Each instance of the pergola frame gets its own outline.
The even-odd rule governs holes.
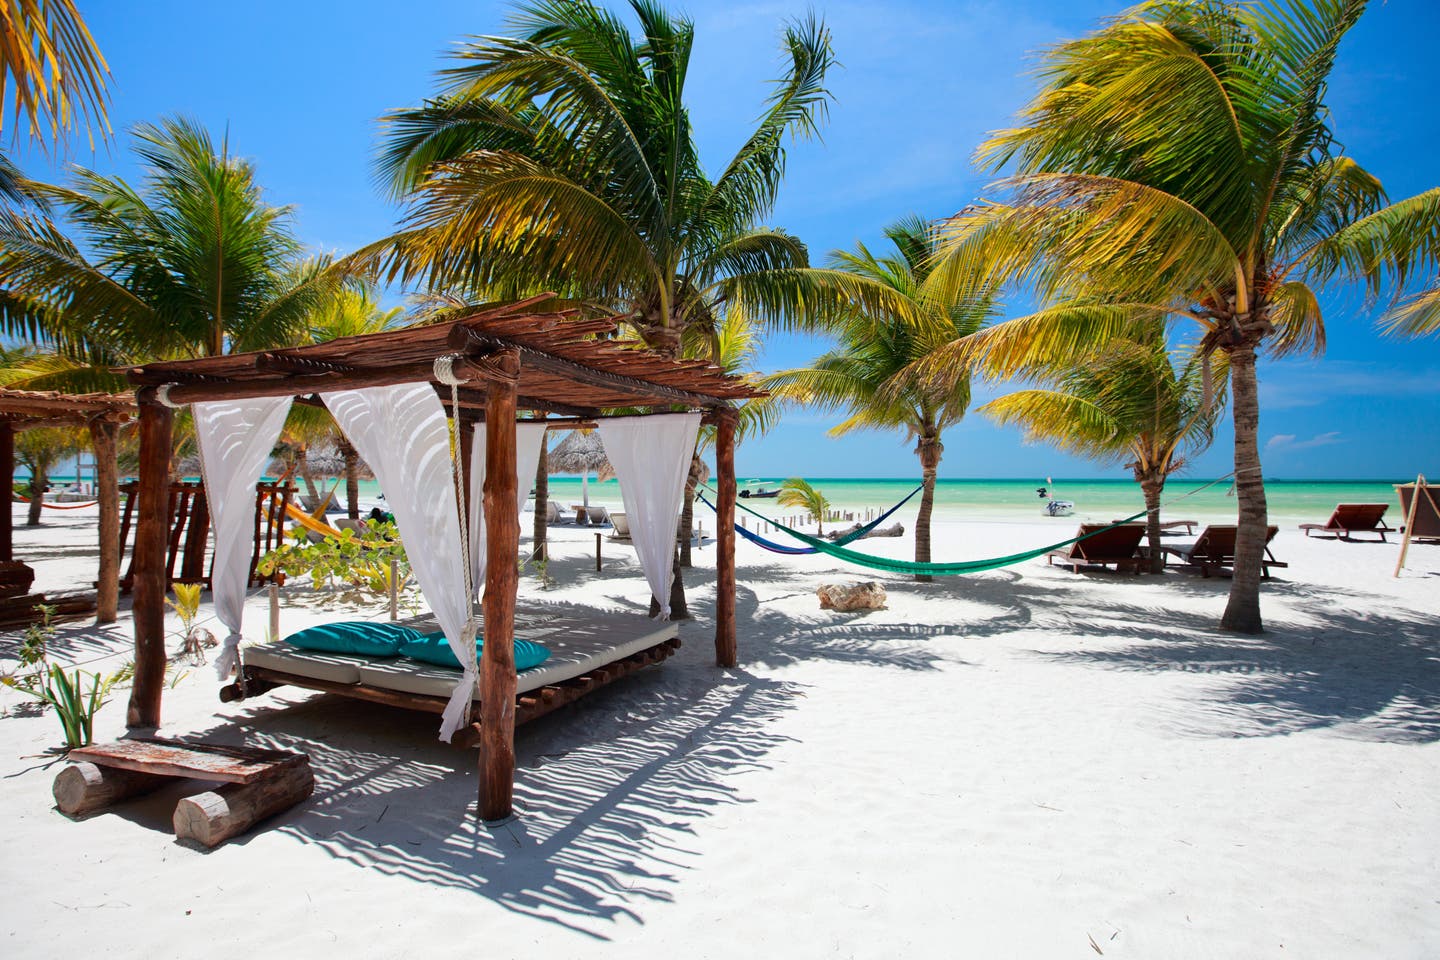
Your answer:
[[[312,403],[325,391],[429,381],[448,406],[452,389],[436,380],[435,359],[452,356],[462,421],[487,423],[486,476],[483,490],[487,559],[482,613],[487,634],[480,662],[479,813],[489,822],[512,814],[516,677],[512,650],[520,526],[516,511],[516,418],[521,411],[592,421],[619,407],[628,415],[696,410],[717,427],[718,533],[717,540],[716,663],[723,668],[736,665],[734,537],[735,483],[734,473],[735,401],[764,395],[749,384],[704,361],[672,360],[634,343],[612,339],[618,329],[614,319],[579,319],[574,310],[540,311],[533,309],[555,298],[548,294],[513,303],[485,307],[452,321],[347,338],[309,346],[144,365],[125,370],[137,390],[141,439],[138,516],[134,558],[135,680],[126,721],[130,726],[158,727],[164,676],[165,497],[170,471],[172,409],[168,404],[281,396]],[[468,467],[469,429],[462,429],[462,462]]]
[[[96,465],[96,491],[99,513],[99,568],[97,578],[96,623],[113,623],[117,618],[120,561],[117,444],[118,428],[136,414],[136,404],[131,396],[106,394],[70,394],[2,389],[0,393],[0,492],[6,505],[0,512],[0,562],[14,562],[12,505],[14,500],[15,434],[28,429],[61,426],[88,427]],[[43,496],[43,492],[32,491],[32,495]]]

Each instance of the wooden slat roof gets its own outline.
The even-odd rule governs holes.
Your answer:
[[[68,394],[50,391],[29,391],[0,389],[0,419],[22,427],[70,424],[84,424],[94,419],[125,421],[136,414],[136,404],[133,395],[100,393],[80,394]]]
[[[734,401],[763,395],[763,391],[705,361],[672,360],[630,341],[607,339],[618,329],[614,319],[581,320],[574,311],[533,312],[533,305],[554,298],[548,295],[514,303],[487,307],[456,320],[334,340],[314,345],[190,360],[150,363],[124,370],[135,385],[181,384],[174,398],[186,401],[212,396],[307,394],[361,385],[435,380],[431,366],[437,357],[461,354],[477,362],[500,351],[519,351],[519,408],[587,416],[607,407],[725,407]],[[484,388],[476,367],[460,365],[473,378],[466,387]],[[463,390],[462,404],[479,405],[481,394]]]

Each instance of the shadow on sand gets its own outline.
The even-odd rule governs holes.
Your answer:
[[[291,834],[359,867],[474,893],[505,907],[603,940],[616,920],[641,921],[643,903],[666,902],[697,854],[684,841],[698,823],[728,805],[747,802],[737,781],[746,773],[767,768],[769,754],[786,739],[772,724],[804,698],[802,685],[713,667],[711,599],[701,594],[691,603],[698,620],[683,630],[686,646],[661,668],[641,671],[517,731],[516,820],[488,826],[476,823],[476,755],[437,742],[438,718],[329,696],[297,694],[289,704],[273,695],[244,704],[195,740],[302,750],[310,755],[318,782],[313,799],[273,822],[272,829]],[[907,670],[932,669],[935,659],[916,644],[919,630],[902,624],[807,625],[766,613],[751,592],[742,591],[738,607],[747,645],[769,660],[827,659]],[[584,610],[560,602],[526,607],[573,615]]]

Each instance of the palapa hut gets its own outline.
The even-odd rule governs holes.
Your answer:
[[[588,476],[590,472],[596,472],[601,482],[613,475],[613,470],[598,432],[574,430],[548,453],[548,466],[551,473],[580,474],[582,481],[582,503],[588,510]],[[543,505],[536,504],[537,510],[544,509]]]
[[[159,725],[164,672],[165,490],[169,474],[172,407],[191,404],[208,476],[216,536],[214,587],[217,614],[232,632],[218,660],[225,670],[235,669],[244,594],[242,557],[249,552],[249,496],[231,495],[254,485],[292,402],[323,403],[383,484],[424,595],[464,671],[450,696],[420,695],[376,682],[338,682],[294,672],[242,667],[226,698],[248,695],[247,684],[291,683],[442,713],[442,738],[458,733],[480,746],[479,812],[486,821],[504,818],[512,811],[514,725],[674,650],[675,638],[520,696],[513,654],[519,525],[524,460],[533,468],[546,427],[597,426],[620,478],[642,567],[653,595],[667,608],[676,520],[699,425],[703,419],[717,426],[720,537],[717,551],[716,660],[722,667],[736,664],[734,539],[734,401],[758,395],[754,388],[705,362],[669,359],[630,342],[599,338],[617,330],[612,319],[580,320],[573,311],[540,312],[549,295],[480,309],[450,322],[345,338],[311,346],[138,366],[127,370],[140,406],[140,526],[136,544],[135,628],[136,674],[127,721],[133,726]],[[483,652],[477,664],[470,601],[483,581]],[[611,419],[603,412],[617,407],[639,412]],[[518,411],[532,411],[543,419],[516,422]]]
[[[28,566],[14,559],[11,504],[14,500],[15,432],[50,426],[78,426],[88,428],[96,465],[96,490],[99,512],[99,567],[97,579],[96,612],[98,623],[112,623],[117,617],[120,552],[119,496],[116,460],[118,428],[135,414],[136,404],[131,396],[99,393],[70,394],[2,389],[0,399],[0,494],[7,505],[0,513],[0,616],[9,621],[32,618],[35,604],[46,599],[26,596],[34,575]]]

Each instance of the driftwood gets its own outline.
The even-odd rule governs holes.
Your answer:
[[[888,597],[882,584],[873,581],[850,584],[823,584],[817,590],[821,609],[832,609],[843,612],[862,610],[884,609]]]
[[[857,539],[867,539],[881,537],[888,538],[904,536],[905,526],[898,522],[888,527],[875,528]],[[825,538],[834,541],[846,536],[852,535],[863,528],[861,524],[857,523],[846,529],[842,530],[833,530],[825,534]]]

